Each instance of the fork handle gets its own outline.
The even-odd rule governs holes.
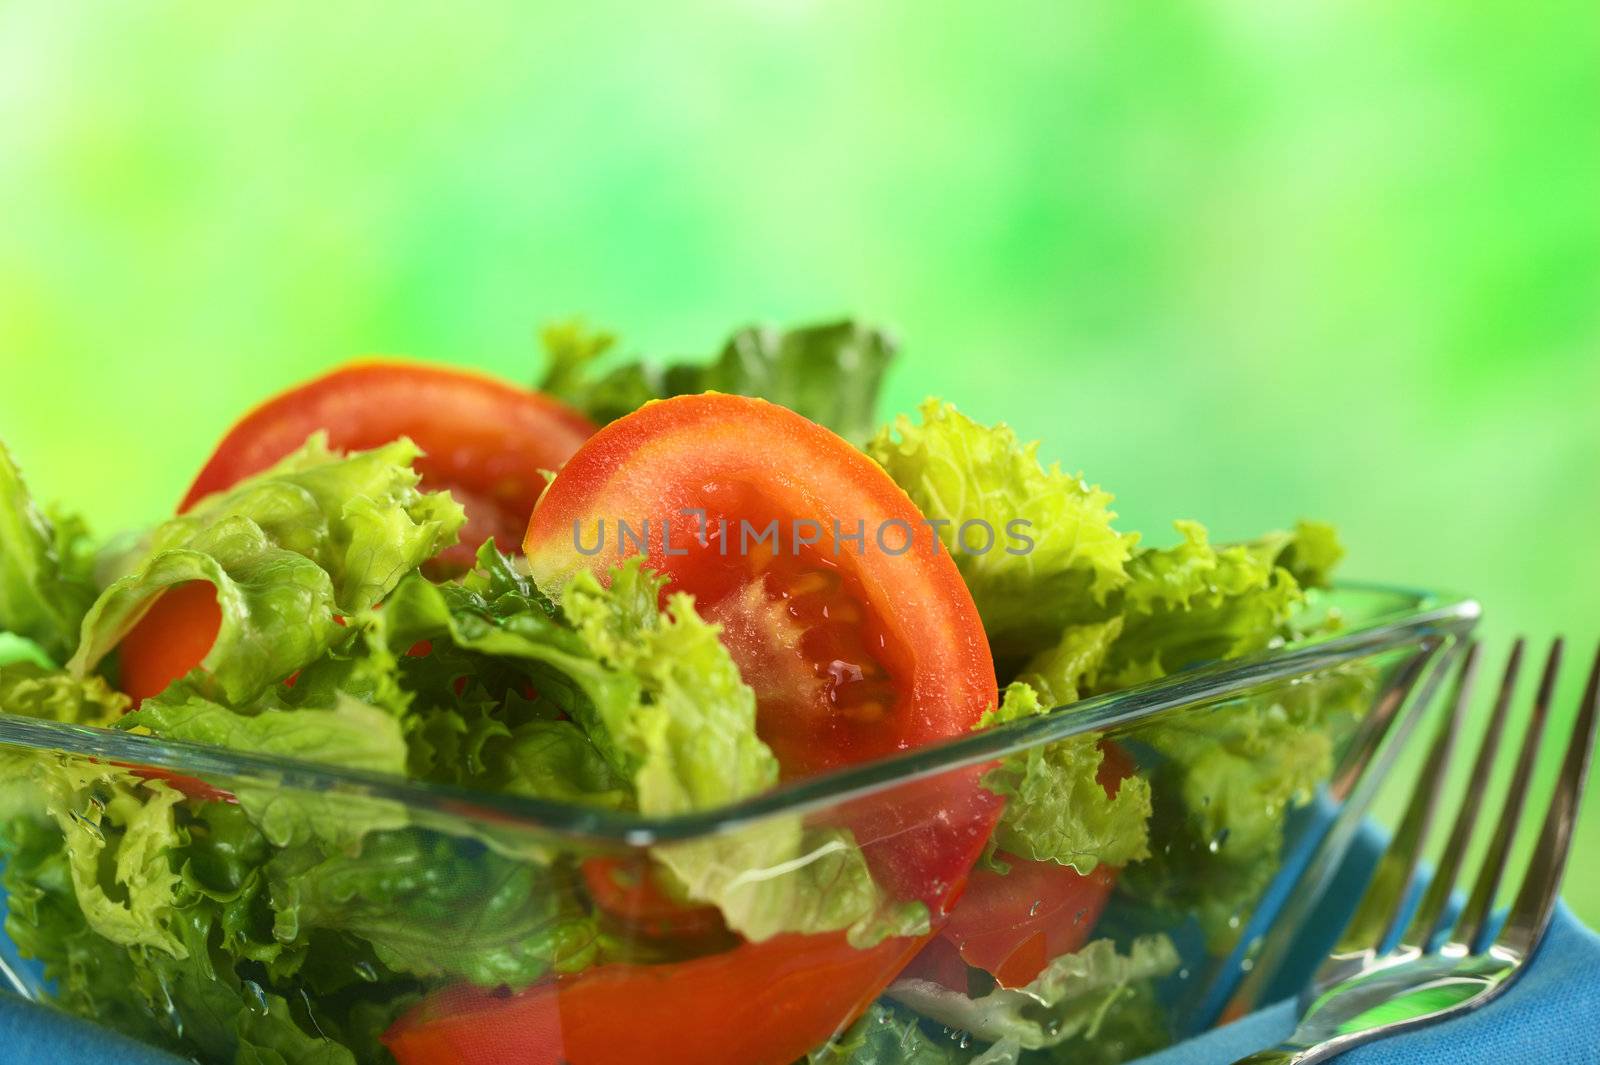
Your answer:
[[[1316,1048],[1296,1047],[1285,1044],[1254,1053],[1238,1060],[1233,1065],[1307,1065],[1320,1059],[1322,1055],[1315,1054]]]

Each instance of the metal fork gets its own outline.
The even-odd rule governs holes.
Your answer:
[[[1557,786],[1518,893],[1498,931],[1491,930],[1493,905],[1530,785],[1560,665],[1562,641],[1557,639],[1549,652],[1501,814],[1468,899],[1447,936],[1439,936],[1497,754],[1524,651],[1520,638],[1513,646],[1464,797],[1435,874],[1409,922],[1395,939],[1472,687],[1478,661],[1477,646],[1469,648],[1457,676],[1451,706],[1439,726],[1401,822],[1352,918],[1302,997],[1299,1025],[1286,1042],[1242,1059],[1234,1065],[1299,1065],[1327,1060],[1359,1044],[1413,1029],[1483,1006],[1508,988],[1537,950],[1552,915],[1585,782],[1600,711],[1600,653],[1596,657],[1564,757]]]

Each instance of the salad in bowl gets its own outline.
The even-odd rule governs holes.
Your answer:
[[[952,1063],[1119,1061],[1165,1044],[1192,1021],[1195,974],[1239,952],[1292,843],[1352,810],[1351,776],[1366,768],[1439,632],[1471,619],[1413,598],[1368,617],[1326,589],[1341,552],[1331,527],[1313,522],[1222,545],[1189,520],[1161,547],[1117,526],[1109,493],[939,399],[879,427],[875,397],[894,345],[879,331],[847,323],[789,331],[743,330],[709,363],[607,365],[611,338],[566,325],[545,332],[550,362],[537,390],[450,368],[395,361],[358,362],[264,402],[227,432],[171,518],[140,533],[96,542],[70,513],[39,508],[0,450],[0,880],[16,989],[198,1062],[345,1065]]]

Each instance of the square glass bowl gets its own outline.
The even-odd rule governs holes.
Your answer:
[[[1144,686],[1075,703],[1048,714],[788,785],[728,808],[667,819],[549,801],[482,794],[114,731],[0,716],[0,858],[9,914],[0,966],[15,990],[200,1062],[590,1065],[833,1063],[1123,1061],[1211,1025],[1243,973],[1293,926],[1346,847],[1372,793],[1417,720],[1424,693],[1479,616],[1476,603],[1394,588],[1346,584],[1311,601],[1329,634],[1245,658],[1197,666]],[[992,850],[965,876],[1003,805],[995,767],[1083,754],[1097,748],[1123,787],[1149,787],[1149,856],[1116,870],[1039,880]],[[683,903],[656,871],[665,865],[740,900],[742,939],[714,911]],[[1001,987],[960,962],[979,957],[1023,987]],[[943,915],[958,900],[970,908],[959,937]],[[799,936],[791,927],[837,929]]]

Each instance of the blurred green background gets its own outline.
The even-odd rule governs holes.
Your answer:
[[[887,405],[902,410],[930,392],[1045,441],[1044,451],[1117,492],[1125,525],[1165,542],[1169,518],[1197,516],[1220,537],[1241,537],[1309,515],[1335,519],[1348,539],[1350,575],[1471,592],[1485,603],[1487,634],[1600,636],[1600,104],[1600,10],[1592,3],[1061,3],[946,5],[748,0],[744,3],[469,5],[104,3],[7,0],[0,15],[0,425],[39,493],[83,508],[102,532],[168,514],[217,437],[249,403],[352,355],[386,351],[485,367],[523,381],[537,374],[536,324],[575,313],[620,332],[629,352],[710,353],[732,327],[757,319],[789,324],[850,312],[896,326],[907,344]],[[1569,893],[1589,921],[1600,922],[1600,803],[1592,794]]]

